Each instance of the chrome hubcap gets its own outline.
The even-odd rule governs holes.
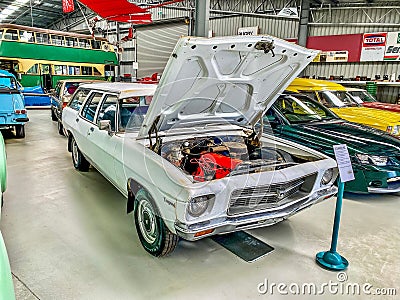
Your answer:
[[[149,244],[153,244],[156,240],[158,235],[158,229],[156,221],[156,217],[153,210],[152,205],[146,200],[141,200],[138,205],[138,215],[139,227],[142,234],[144,238]]]
[[[72,145],[72,154],[74,162],[75,165],[78,161],[78,147],[75,141],[76,140],[73,140]]]

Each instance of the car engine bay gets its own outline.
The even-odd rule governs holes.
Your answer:
[[[213,180],[235,175],[242,174],[277,170],[285,168],[301,163],[301,159],[295,157],[288,152],[284,150],[271,147],[263,147],[262,144],[255,135],[246,137],[235,135],[227,135],[223,136],[212,136],[171,141],[165,143],[161,146],[160,153],[162,157],[166,159],[174,165],[193,177],[194,181],[200,182]]]

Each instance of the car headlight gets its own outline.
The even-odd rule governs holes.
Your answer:
[[[361,164],[372,164],[378,166],[386,166],[389,160],[387,156],[365,155],[367,154],[356,154],[357,157]]]
[[[321,182],[322,185],[326,185],[331,182],[332,179],[334,174],[333,169],[329,169],[325,171],[322,177]]]
[[[188,214],[194,217],[197,217],[203,214],[207,209],[209,207],[210,203],[214,201],[215,196],[214,194],[210,194],[208,195],[204,195],[195,197],[190,200],[188,204]]]

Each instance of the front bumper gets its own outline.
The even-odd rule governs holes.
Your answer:
[[[209,221],[187,225],[179,222],[175,222],[175,229],[177,234],[184,239],[191,241],[198,240],[208,236],[219,234],[223,234],[241,230],[250,229],[273,225],[288,218],[304,209],[309,207],[325,199],[329,198],[337,193],[337,189],[334,185],[330,187],[320,190],[292,204],[281,209],[278,208],[274,210],[260,211],[251,214],[232,216],[228,216],[221,218],[213,219]]]
[[[345,191],[357,193],[393,193],[400,192],[400,168],[396,167],[391,170],[380,168],[369,169],[372,167],[363,167],[365,168],[358,167],[354,167],[355,175],[355,181],[346,182],[345,187]]]

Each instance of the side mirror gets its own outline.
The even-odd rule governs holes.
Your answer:
[[[111,121],[109,120],[101,120],[98,122],[98,126],[100,130],[104,130],[108,131],[108,132],[111,136],[112,132],[111,127]]]

